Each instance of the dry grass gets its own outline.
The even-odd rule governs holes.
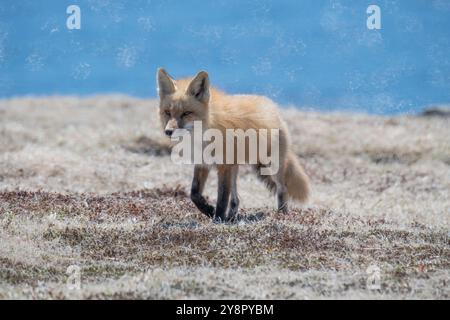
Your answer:
[[[172,164],[157,122],[155,101],[116,96],[81,98],[74,97],[22,98],[0,101],[0,298],[372,298],[450,298],[450,118],[405,116],[392,118],[349,114],[324,114],[291,110],[283,111],[291,130],[295,148],[312,179],[314,191],[310,204],[294,208],[287,217],[273,211],[275,201],[247,168],[241,171],[239,187],[242,206],[240,222],[230,225],[214,224],[197,212],[187,197],[192,168]],[[66,269],[73,264],[81,267],[82,290],[68,290]],[[366,269],[372,264],[381,269],[381,289],[368,290]],[[207,189],[210,199],[214,201],[216,179],[211,179]]]

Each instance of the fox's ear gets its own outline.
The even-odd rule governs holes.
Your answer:
[[[161,99],[168,95],[172,94],[176,91],[176,87],[174,81],[163,68],[159,68],[157,72],[157,73],[158,92]]]
[[[209,91],[210,84],[209,80],[208,73],[204,71],[200,71],[191,82],[188,87],[186,93],[186,94],[190,95],[194,97],[201,102],[205,104],[208,104],[210,96],[210,89]]]

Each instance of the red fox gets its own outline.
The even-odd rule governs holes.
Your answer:
[[[290,139],[286,124],[280,117],[275,103],[264,96],[250,95],[228,95],[221,91],[210,86],[209,76],[206,71],[202,71],[192,78],[173,80],[162,67],[157,71],[158,92],[160,99],[159,110],[160,120],[165,134],[170,137],[176,129],[183,129],[192,130],[194,121],[201,121],[203,128],[212,128],[224,131],[228,129],[253,129],[257,130],[266,129],[279,129],[278,141],[279,167],[277,173],[272,175],[262,175],[258,170],[265,165],[261,163],[253,164],[259,178],[265,183],[269,190],[277,194],[278,210],[287,213],[288,209],[287,202],[289,197],[302,202],[306,201],[310,192],[309,179],[294,153],[290,148]],[[216,208],[209,204],[202,194],[211,166],[202,164],[195,164],[194,173],[191,189],[191,199],[198,209],[209,217],[222,222],[231,221],[235,218],[238,210],[239,202],[237,190],[237,179],[239,164],[237,163],[216,164],[218,175],[218,194]]]

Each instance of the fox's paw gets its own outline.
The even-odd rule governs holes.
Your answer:
[[[218,224],[226,222],[226,218],[224,217],[219,216],[215,215],[212,220],[214,224],[215,223]]]
[[[289,211],[287,203],[284,203],[283,205],[278,208],[278,212],[288,215],[286,214],[289,214]]]

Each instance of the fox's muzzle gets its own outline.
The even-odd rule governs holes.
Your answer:
[[[179,128],[178,123],[176,119],[170,119],[167,123],[167,124],[164,131],[167,136],[170,138],[174,131],[175,130]]]

